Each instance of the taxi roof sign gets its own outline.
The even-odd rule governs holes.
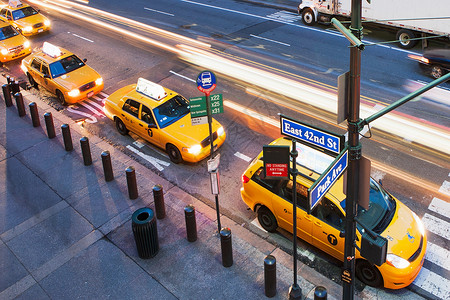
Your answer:
[[[167,96],[167,94],[162,86],[156,83],[150,81],[143,78],[139,78],[137,83],[136,90],[136,91],[156,100],[161,100]]]
[[[16,0],[9,0],[9,1],[8,5],[13,8],[17,8],[22,6],[24,5],[20,2],[22,1]]]
[[[62,55],[61,49],[58,47],[50,43],[46,42],[44,42],[42,49],[43,52],[53,58],[55,58]]]

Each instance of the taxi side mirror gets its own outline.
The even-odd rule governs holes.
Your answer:
[[[343,231],[340,231],[339,236],[340,238],[344,238],[345,236],[345,230],[341,230]]]
[[[7,18],[8,20],[12,20],[11,16],[8,15]]]
[[[50,79],[50,76],[47,74],[46,73],[43,77],[47,79]]]
[[[85,64],[87,62],[87,58],[84,58],[83,61]]]

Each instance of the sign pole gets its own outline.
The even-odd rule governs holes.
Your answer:
[[[297,197],[296,180],[298,172],[296,164],[296,159],[298,155],[296,148],[296,141],[292,139],[292,147],[291,154],[293,166],[291,172],[293,179],[293,190],[292,194],[293,200],[293,283],[289,289],[289,299],[292,300],[297,299],[301,299],[302,292],[297,282],[297,262],[298,258],[297,251]]]

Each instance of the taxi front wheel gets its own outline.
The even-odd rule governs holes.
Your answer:
[[[358,260],[356,263],[356,275],[360,281],[361,280],[364,283],[370,286],[375,287],[381,287],[383,283],[383,281],[382,276],[377,268],[366,260]]]
[[[115,122],[116,128],[121,135],[127,135],[129,131],[128,130],[125,125],[121,119],[116,117],[115,120]]]
[[[65,98],[62,92],[58,90],[56,91],[56,95],[60,103],[65,106],[66,105],[67,105]]]
[[[180,152],[177,147],[171,144],[169,144],[166,146],[166,150],[171,161],[176,164],[181,163],[183,160]]]
[[[258,209],[258,220],[260,224],[266,231],[271,232],[276,232],[276,230],[278,226],[277,221],[275,217],[271,211],[267,208],[267,207],[263,206]]]

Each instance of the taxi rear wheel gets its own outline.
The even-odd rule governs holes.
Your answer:
[[[36,89],[38,89],[38,85],[31,75],[32,74],[27,73],[29,74],[27,74],[30,85]]]
[[[166,146],[166,150],[171,161],[176,164],[181,163],[183,160],[180,152],[177,147],[171,144],[169,144]]]
[[[56,93],[56,95],[60,103],[65,106],[66,104],[67,106],[67,103],[63,94],[61,91],[57,90]]]
[[[115,119],[115,123],[117,131],[122,135],[127,135],[129,131],[126,127],[122,120],[121,119],[116,117]]]
[[[383,280],[381,275],[378,269],[373,265],[366,260],[358,260],[356,263],[356,275],[360,281],[361,280],[364,283],[370,286],[375,287],[381,287],[383,283]]]
[[[277,221],[275,217],[271,211],[267,208],[267,207],[263,206],[258,209],[258,220],[260,224],[266,231],[271,232],[276,232],[276,230],[278,226]]]

